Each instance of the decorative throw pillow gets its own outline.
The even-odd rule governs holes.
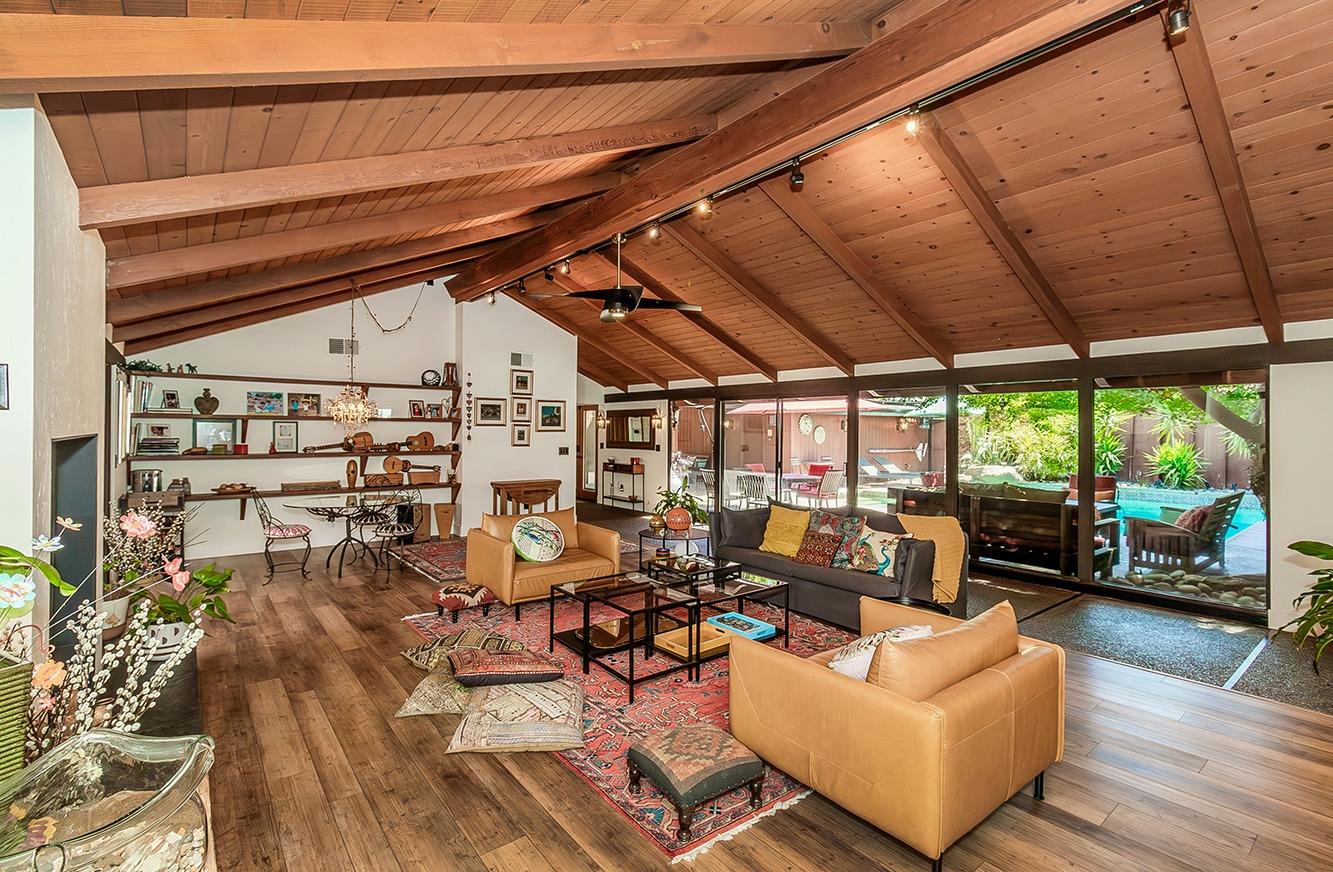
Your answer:
[[[864,681],[867,676],[872,660],[881,643],[887,641],[901,641],[926,637],[932,634],[932,628],[928,625],[907,625],[883,630],[857,639],[842,647],[828,663],[829,668],[855,679]]]
[[[527,650],[504,652],[483,651],[478,649],[457,649],[448,654],[454,677],[460,685],[467,687],[517,683],[531,683],[557,680],[564,677],[564,670],[559,664]]]
[[[890,577],[894,575],[894,564],[899,543],[904,539],[913,538],[911,533],[897,534],[866,529],[854,546],[849,568]]]
[[[830,566],[835,552],[842,541],[841,537],[835,534],[812,531],[807,531],[803,537],[801,545],[794,558],[795,562],[816,566]]]
[[[1212,509],[1211,505],[1192,507],[1180,515],[1176,522],[1176,526],[1196,533],[1200,531],[1210,514]]]
[[[774,503],[770,505],[770,515],[759,550],[790,557],[795,556],[808,529],[810,512],[792,509]]]
[[[472,692],[471,688],[460,685],[451,673],[446,670],[429,674],[419,682],[413,692],[396,713],[395,717],[442,714],[462,714],[466,709]]]
[[[446,633],[438,638],[402,652],[403,656],[420,669],[433,671],[447,660],[449,652],[456,649],[473,648],[490,651],[508,651],[523,650],[524,646],[503,636],[486,630],[473,628],[454,633]]]
[[[490,753],[531,750],[560,750],[584,747],[583,720],[584,694],[581,682],[565,679],[541,683],[496,685],[480,688],[474,693],[445,753],[471,752]]]
[[[835,568],[850,568],[853,554],[857,543],[866,532],[872,532],[866,522],[862,523],[845,533],[836,549],[830,565]]]
[[[548,562],[557,559],[565,548],[565,540],[560,527],[553,521],[539,515],[533,515],[516,522],[511,533],[511,541],[518,556],[528,562]]]
[[[867,521],[867,515],[843,515],[818,509],[810,511],[809,531],[834,534],[841,539],[849,533],[857,532]]]

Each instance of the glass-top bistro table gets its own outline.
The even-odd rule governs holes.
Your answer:
[[[548,650],[553,651],[557,641],[581,656],[583,673],[588,673],[593,663],[628,685],[629,703],[634,703],[635,687],[643,682],[685,670],[694,681],[699,678],[697,659],[691,658],[646,674],[636,671],[636,648],[642,644],[644,660],[654,657],[653,636],[686,626],[688,650],[695,651],[699,621],[698,598],[688,590],[658,583],[642,573],[630,572],[590,580],[554,585],[550,592],[550,621]],[[559,632],[555,630],[555,605],[559,598],[573,599],[583,604],[581,626]],[[622,616],[594,624],[592,617],[593,605],[606,605]],[[627,651],[627,668],[623,671],[611,663],[610,656]],[[682,608],[687,613],[684,622],[666,613]]]
[[[695,525],[683,530],[643,528],[639,532],[640,569],[645,569],[645,563],[643,559],[644,545],[645,540],[657,542],[664,548],[669,547],[668,543],[684,542],[684,553],[688,556],[690,552],[690,542],[707,542],[710,538],[710,528]],[[696,554],[704,553],[704,549],[696,544],[695,549]]]
[[[349,495],[299,497],[299,492],[293,492],[288,499],[301,499],[301,502],[283,502],[285,508],[304,510],[316,517],[332,522],[341,519],[345,522],[345,535],[331,550],[326,559],[326,569],[330,568],[334,554],[338,555],[338,577],[342,575],[344,562],[351,562],[369,554],[378,570],[378,557],[368,544],[354,534],[354,527],[381,522],[388,519],[387,508],[402,502],[402,498],[393,494],[373,495]],[[347,561],[347,552],[350,548],[352,558]]]

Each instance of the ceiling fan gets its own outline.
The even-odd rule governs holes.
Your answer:
[[[604,324],[624,321],[634,311],[647,308],[666,309],[689,312],[701,312],[702,308],[698,305],[643,297],[644,287],[637,285],[623,285],[621,281],[620,253],[624,235],[619,234],[615,237],[616,249],[616,281],[614,287],[572,292],[565,295],[533,295],[533,299],[545,299],[553,296],[602,300],[603,306],[599,318]]]

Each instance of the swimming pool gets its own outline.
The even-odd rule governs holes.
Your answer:
[[[1122,485],[1117,488],[1116,502],[1120,506],[1122,517],[1133,517],[1157,519],[1163,506],[1186,508],[1209,504],[1222,495],[1235,492],[1222,490],[1196,490],[1186,491],[1135,485]],[[1247,490],[1227,533],[1228,538],[1257,523],[1265,521],[1266,517],[1256,496]]]

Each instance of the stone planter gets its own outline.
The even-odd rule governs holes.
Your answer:
[[[147,628],[148,638],[159,640],[150,659],[155,662],[165,661],[175,654],[185,637],[190,625],[184,622],[171,622],[173,623],[152,624]]]

